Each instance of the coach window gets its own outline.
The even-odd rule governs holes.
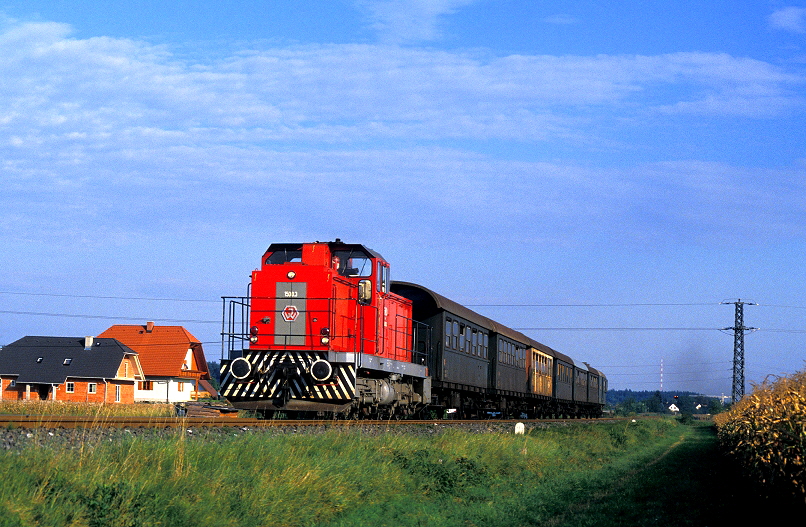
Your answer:
[[[473,329],[472,332],[472,353],[474,356],[478,356],[478,334],[477,330]]]
[[[459,339],[459,351],[465,352],[465,328],[464,324],[460,324]]]
[[[488,352],[489,338],[488,334],[485,333],[483,336],[483,358],[486,359],[488,358]]]
[[[445,326],[445,347],[451,348],[451,345],[452,322],[450,319],[446,319]]]
[[[466,353],[470,354],[471,352],[471,329],[469,326],[465,327],[465,347],[463,351]]]
[[[459,343],[459,325],[458,321],[454,320],[453,323],[453,330],[452,334],[453,340],[453,345],[452,347],[457,350],[459,346],[458,341]]]

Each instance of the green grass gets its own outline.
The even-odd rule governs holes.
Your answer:
[[[95,417],[100,419],[108,417],[173,417],[175,412],[173,404],[159,403],[109,404],[68,402],[56,401],[7,401],[0,401],[0,414],[9,415],[77,416],[84,416]]]
[[[704,497],[716,498],[709,486],[682,485],[677,502],[664,498],[671,480],[699,481],[701,471],[687,460],[712,445],[710,428],[681,426],[673,421],[656,419],[614,424],[575,425],[534,430],[524,436],[497,433],[475,434],[449,430],[433,436],[396,434],[366,435],[348,428],[315,435],[244,434],[236,430],[191,440],[183,430],[167,438],[145,435],[118,440],[89,440],[78,448],[27,448],[0,453],[0,525],[154,526],[390,526],[659,525],[714,525],[698,522],[708,510],[686,508],[688,489]]]

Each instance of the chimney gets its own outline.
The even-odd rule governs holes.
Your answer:
[[[147,333],[151,333],[153,330],[154,326],[154,322],[152,321],[148,321],[146,325],[146,331]]]
[[[87,336],[85,337],[84,350],[89,352],[92,348],[94,340],[94,336]]]

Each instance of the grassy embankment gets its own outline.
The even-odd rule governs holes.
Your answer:
[[[65,416],[87,416],[101,419],[109,417],[175,417],[175,409],[173,404],[158,403],[154,404],[139,403],[135,404],[104,404],[51,401],[0,401],[0,414],[13,415],[42,415]]]
[[[715,525],[705,520],[721,512],[708,504],[721,499],[723,509],[731,505],[715,482],[721,477],[713,428],[682,426],[671,420],[655,420],[533,429],[525,436],[498,433],[476,434],[449,430],[434,434],[428,426],[415,434],[366,434],[346,428],[315,435],[275,435],[229,430],[203,440],[182,431],[150,437],[143,435],[117,441],[89,439],[69,448],[25,448],[0,453],[0,525],[191,526],[395,525],[474,525],[493,526],[554,525]]]

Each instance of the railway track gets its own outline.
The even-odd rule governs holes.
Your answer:
[[[0,415],[0,427],[5,428],[175,428],[223,427],[256,428],[281,427],[312,427],[316,426],[337,427],[373,426],[432,425],[446,426],[491,423],[497,425],[523,423],[576,423],[607,422],[626,418],[506,420],[398,420],[380,421],[358,420],[289,420],[283,419],[269,420],[246,418],[208,417],[103,417],[71,416],[19,415]]]

